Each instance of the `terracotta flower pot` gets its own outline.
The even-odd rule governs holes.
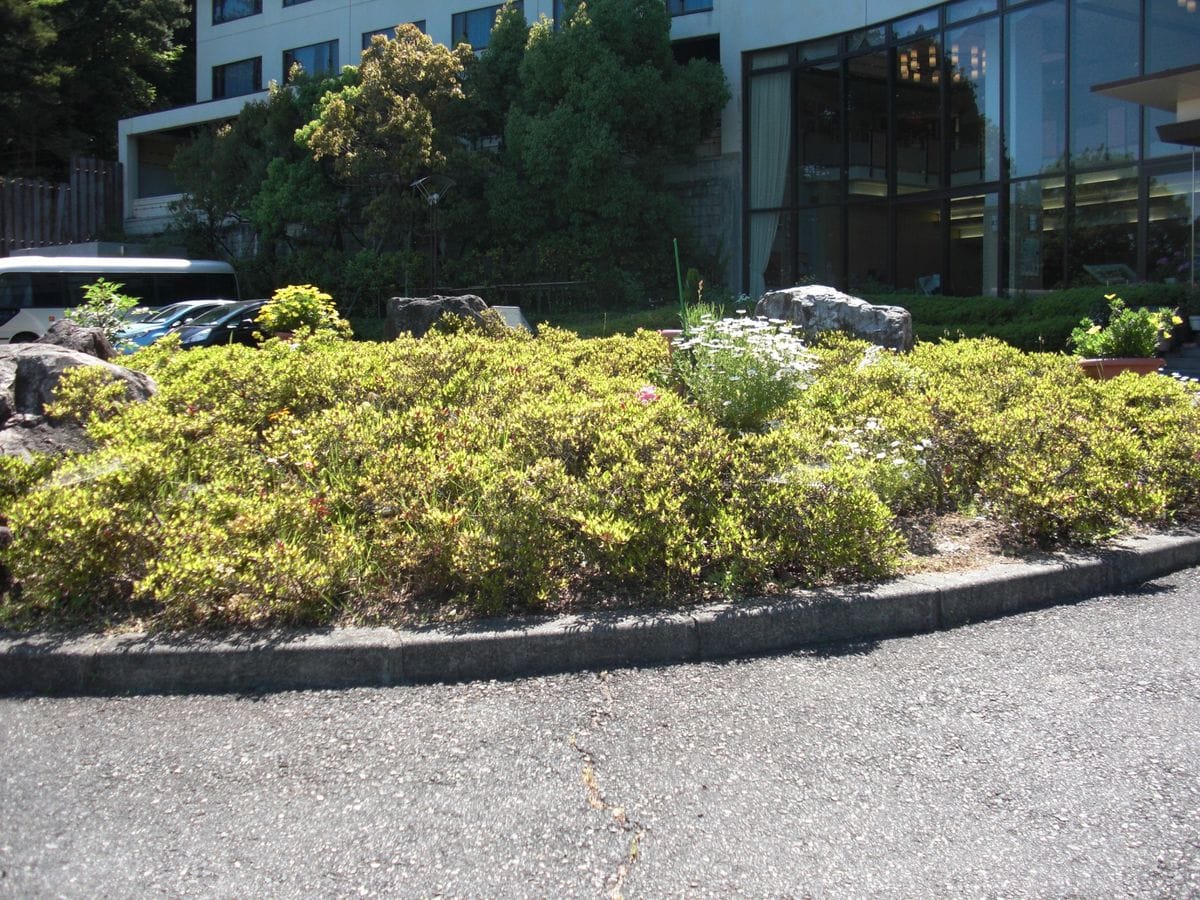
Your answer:
[[[1138,374],[1150,374],[1158,371],[1164,364],[1164,360],[1157,357],[1136,357],[1132,358],[1103,358],[1083,359],[1079,360],[1079,364],[1087,376],[1096,379],[1109,379],[1123,372],[1134,372]]]

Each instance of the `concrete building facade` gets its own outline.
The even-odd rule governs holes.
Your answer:
[[[698,231],[725,262],[725,281],[750,292],[814,280],[854,289],[889,286],[971,295],[1034,290],[1098,280],[1194,278],[1195,249],[1183,236],[1196,222],[1191,149],[1158,136],[1171,113],[1093,91],[1094,87],[1200,66],[1200,15],[1193,0],[964,0],[935,5],[907,0],[852,0],[827,4],[788,0],[666,0],[678,50],[720,60],[733,91],[719,130],[695,169],[673,178]],[[126,173],[126,228],[133,234],[162,229],[175,193],[168,166],[175,149],[198,125],[229,119],[297,60],[310,69],[354,65],[370,34],[412,21],[438,42],[484,44],[496,7],[426,0],[197,0],[197,104],[123,120],[118,148]],[[526,19],[561,16],[561,0],[524,0]],[[1200,107],[1187,78],[1180,81],[1179,116]]]

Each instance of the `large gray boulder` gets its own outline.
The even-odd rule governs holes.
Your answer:
[[[68,320],[59,320],[53,324],[36,343],[50,344],[70,349],[93,356],[105,361],[110,360],[118,355],[102,329],[84,327]]]
[[[414,298],[398,297],[389,299],[386,303],[386,316],[384,326],[385,340],[393,340],[401,334],[407,333],[419,338],[425,335],[443,315],[451,314],[485,323],[484,313],[489,308],[482,298],[474,295],[448,296],[436,295],[424,298]]]
[[[911,314],[903,307],[875,305],[827,286],[813,285],[767,292],[756,304],[755,315],[784,320],[794,323],[808,340],[828,331],[843,332],[886,348],[901,351],[911,350],[913,345]]]
[[[64,372],[78,366],[98,366],[124,384],[126,398],[130,401],[144,401],[155,393],[157,387],[149,376],[102,360],[89,354],[51,344],[31,343],[0,346],[0,454],[25,456],[34,453],[58,453],[83,450],[88,447],[86,435],[78,423],[52,419],[46,416],[45,406],[50,401]]]

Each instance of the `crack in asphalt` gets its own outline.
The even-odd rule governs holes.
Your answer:
[[[597,776],[597,762],[591,751],[580,742],[580,738],[603,728],[604,724],[614,716],[615,699],[610,685],[611,677],[610,672],[604,671],[599,674],[600,690],[604,702],[592,708],[588,727],[571,735],[570,745],[581,757],[581,777],[588,805],[595,811],[609,814],[613,822],[622,832],[631,835],[630,844],[624,859],[607,881],[613,885],[609,895],[610,900],[625,900],[622,890],[633,866],[641,858],[643,842],[648,829],[635,819],[630,818],[625,806],[615,804],[605,796]]]

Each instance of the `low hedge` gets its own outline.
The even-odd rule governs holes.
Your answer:
[[[350,614],[388,621],[430,610],[449,616],[646,602],[670,604],[794,585],[877,578],[895,571],[904,549],[896,517],[927,510],[972,510],[1003,522],[1013,540],[1048,546],[1101,539],[1135,522],[1162,523],[1193,515],[1200,499],[1200,419],[1194,390],[1162,376],[1091,382],[1064,355],[1024,353],[993,339],[924,344],[901,356],[838,337],[817,348],[811,376],[760,430],[744,433],[722,426],[672,380],[666,344],[656,333],[591,340],[546,327],[539,336],[490,336],[469,330],[376,344],[327,339],[181,352],[170,339],[130,358],[160,384],[156,396],[144,404],[122,405],[91,369],[68,375],[54,413],[87,421],[95,451],[53,462],[4,459],[0,508],[15,536],[4,560],[21,586],[0,601],[0,621],[9,624],[134,619],[160,627],[330,622]]]
[[[914,336],[920,341],[935,341],[943,339],[992,337],[1024,350],[1056,352],[1067,349],[1070,332],[1085,316],[1102,321],[1107,315],[1106,294],[1117,293],[1132,307],[1142,306],[1175,309],[1189,305],[1189,290],[1186,285],[1141,284],[1109,287],[1080,287],[1037,295],[1023,295],[1009,298],[929,296],[917,294],[886,294],[872,297],[872,302],[903,306],[912,313]]]

